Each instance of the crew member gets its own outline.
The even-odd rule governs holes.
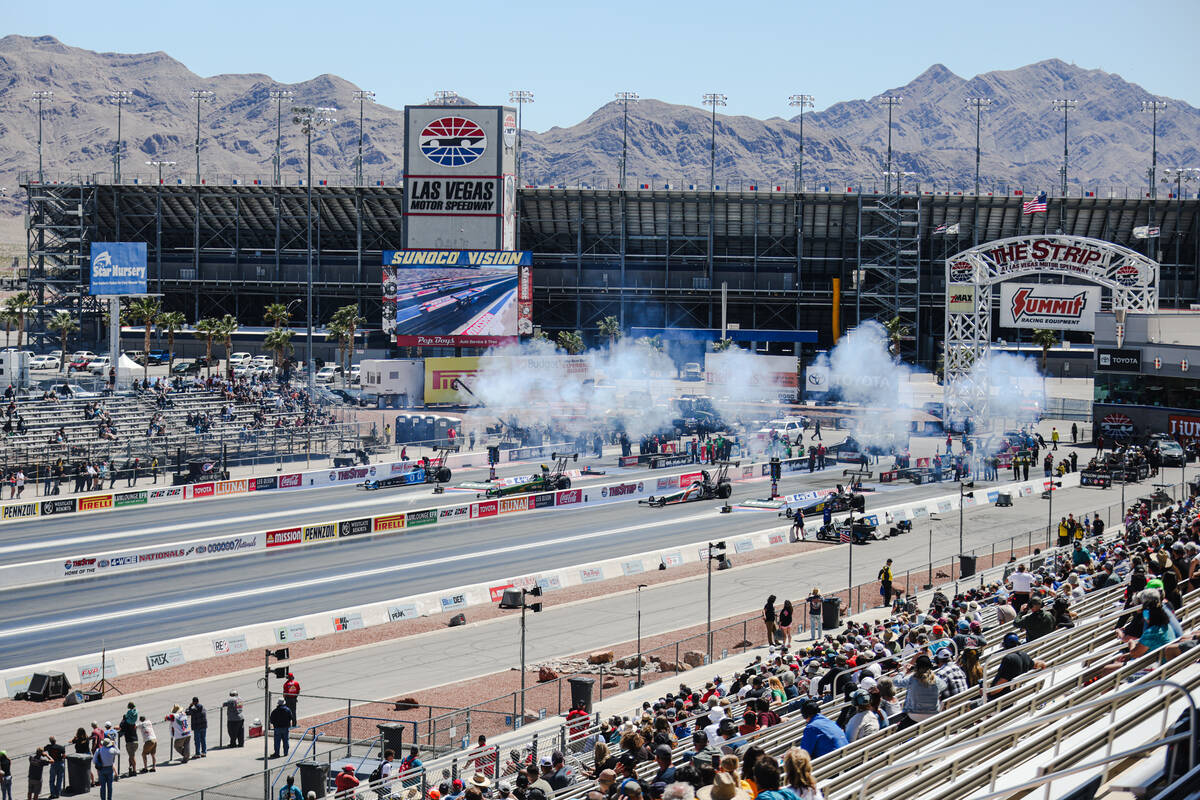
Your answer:
[[[881,583],[881,593],[883,597],[885,606],[890,605],[893,592],[893,576],[892,567],[893,559],[889,558],[879,572],[877,578]]]

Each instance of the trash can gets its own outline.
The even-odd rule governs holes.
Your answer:
[[[403,739],[404,725],[397,723],[382,723],[377,725],[382,741],[382,746],[383,750],[391,750],[395,753],[397,757],[403,757]]]
[[[822,629],[833,629],[840,627],[840,599],[836,597],[825,597],[822,602]]]
[[[298,765],[301,792],[306,798],[311,791],[318,798],[326,798],[329,768],[327,764],[313,761],[301,761]]]
[[[960,579],[970,577],[974,575],[976,571],[976,556],[965,555],[959,554],[960,575]]]
[[[82,794],[90,794],[91,786],[91,756],[87,754],[69,753],[66,756],[66,782],[65,793],[73,795]]]
[[[592,714],[592,697],[593,693],[594,679],[585,677],[571,677],[569,681],[571,689],[571,696],[572,708],[578,707],[581,702],[583,708],[588,714]]]

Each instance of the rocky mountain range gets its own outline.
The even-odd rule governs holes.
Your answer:
[[[303,139],[288,110],[295,103],[337,107],[339,122],[313,139],[313,176],[352,176],[359,136],[356,86],[328,73],[299,84],[281,85],[264,74],[231,74],[201,78],[163,52],[140,54],[100,53],[68,46],[52,36],[0,38],[0,185],[9,187],[0,209],[11,223],[0,228],[0,239],[24,206],[17,174],[37,168],[37,113],[31,97],[35,89],[55,92],[44,108],[44,163],[48,179],[90,173],[111,174],[117,113],[109,91],[120,88],[132,93],[122,109],[123,174],[151,176],[146,160],[176,160],[164,175],[190,181],[195,171],[196,104],[189,95],[193,88],[215,92],[215,100],[200,107],[202,172],[211,180],[270,178],[277,120],[275,90],[291,90],[295,97],[282,102],[282,168],[288,181],[298,178],[304,166]],[[1009,71],[990,72],[966,79],[937,64],[907,83],[884,93],[901,96],[892,131],[894,169],[910,172],[927,188],[970,189],[974,181],[975,115],[963,105],[968,96],[991,99],[981,127],[982,177],[985,188],[1008,186],[1055,189],[1062,158],[1062,114],[1052,109],[1052,99],[1066,96],[1079,102],[1070,117],[1071,178],[1074,188],[1143,187],[1150,160],[1151,116],[1142,112],[1143,100],[1167,102],[1158,119],[1159,166],[1200,166],[1200,111],[1181,101],[1158,96],[1109,72],[1084,69],[1052,59]],[[628,106],[628,184],[708,184],[711,118],[707,109],[645,99]],[[887,112],[876,98],[843,102],[805,114],[805,185],[871,186],[881,182],[887,139]],[[624,118],[622,105],[614,100],[574,126],[524,132],[525,183],[611,185],[618,179]],[[716,115],[716,176],[722,186],[755,183],[792,185],[800,149],[800,119]],[[364,168],[367,180],[397,181],[401,172],[403,110],[370,103],[364,109]]]

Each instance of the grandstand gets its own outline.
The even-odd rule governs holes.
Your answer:
[[[521,193],[520,248],[534,252],[534,322],[549,331],[572,328],[595,334],[598,319],[613,314],[628,327],[710,328],[720,323],[721,285],[727,285],[728,321],[746,330],[816,330],[821,349],[832,345],[833,278],[841,278],[842,320],[854,325],[859,267],[873,257],[870,245],[884,235],[877,196],[852,187],[820,192],[716,192],[657,189],[624,192],[605,189],[528,187]],[[192,318],[230,313],[245,321],[257,321],[263,304],[298,295],[305,282],[305,188],[250,185],[108,185],[103,176],[66,176],[41,184],[27,180],[30,278],[45,306],[84,304],[86,314],[95,313],[79,292],[81,263],[91,241],[147,241],[151,289],[165,294],[165,305]],[[381,251],[401,246],[402,187],[313,186],[315,319],[319,325],[339,306],[358,301],[368,320],[379,320]],[[924,190],[903,193],[893,199],[917,231],[903,249],[919,262],[918,286],[906,287],[919,307],[920,359],[932,362],[935,339],[943,327],[944,258],[970,246],[977,209],[980,241],[1056,230],[1058,214],[1023,215],[1021,194],[974,196]],[[1158,201],[1155,214],[1160,240],[1134,240],[1133,228],[1148,223],[1151,201],[1141,196],[1067,198],[1065,234],[1099,237],[1145,252],[1148,241],[1158,241],[1163,306],[1184,306],[1200,298],[1197,200]]]

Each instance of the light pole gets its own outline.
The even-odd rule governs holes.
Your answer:
[[[710,194],[715,190],[715,120],[718,107],[722,107],[727,105],[727,95],[719,93],[707,93],[703,95],[703,104],[712,107],[711,118],[710,157]]]
[[[982,112],[992,104],[992,99],[983,97],[968,97],[965,101],[967,109],[975,111],[975,131],[976,135],[975,158],[974,196],[973,237],[973,244],[978,245],[978,217],[979,211],[981,148],[981,124]]]
[[[803,192],[804,135],[804,113],[806,108],[814,108],[814,96],[807,94],[794,94],[788,97],[789,106],[799,108],[799,157],[796,169],[796,192]]]
[[[515,212],[517,220],[515,235],[516,241],[516,249],[520,251],[520,244],[521,228],[520,223],[522,188],[523,184],[522,173],[522,165],[523,105],[534,102],[534,95],[532,91],[526,90],[511,90],[509,96],[509,101],[518,105],[518,126],[515,157],[516,165],[516,205]]]
[[[113,182],[118,185],[121,180],[120,171],[123,147],[121,136],[121,113],[123,104],[131,99],[132,93],[127,90],[110,90],[110,99],[117,105],[117,118],[116,141],[113,158]]]
[[[707,603],[706,626],[706,649],[710,663],[712,660],[713,645],[711,624],[712,620],[712,564],[713,560],[723,561],[726,554],[726,545],[724,541],[713,543],[708,543],[706,554],[707,568]]]
[[[270,98],[276,101],[277,111],[277,134],[273,162],[274,173],[273,180],[276,186],[281,185],[281,137],[282,105],[285,100],[289,100],[294,96],[294,92],[290,90],[273,90],[268,93]]]
[[[359,126],[358,149],[356,160],[356,169],[355,174],[356,186],[361,186],[363,182],[363,151],[364,131],[363,127],[364,119],[364,104],[369,101],[374,102],[375,95],[374,91],[358,90],[353,93],[354,99],[358,100],[359,106]]]
[[[271,658],[281,661],[290,658],[290,649],[285,647],[274,650],[265,649],[264,662],[264,677],[262,685],[264,692],[264,715],[262,720],[264,797],[269,798],[271,778],[270,770],[267,766],[269,761],[268,754],[268,734],[270,709],[270,697],[271,693],[269,681],[272,676],[279,678],[285,678],[289,670],[288,666],[271,668]]]
[[[1047,497],[1049,501],[1048,512],[1047,541],[1047,548],[1051,548],[1051,536],[1053,512],[1053,499],[1055,488],[1063,485],[1061,481],[1054,481],[1052,475],[1046,491]]]
[[[641,591],[649,586],[645,584],[638,584],[636,591],[637,638],[637,673],[636,684],[637,688],[641,688],[642,684],[642,656],[641,633]]]
[[[54,96],[54,92],[49,90],[35,90],[32,94],[32,98],[37,102],[38,110],[38,137],[37,141],[38,163],[38,179],[39,183],[44,184],[43,156],[43,103],[52,100]]]
[[[639,99],[639,95],[635,92],[629,91],[622,91],[615,94],[616,99],[622,102],[623,110],[622,154],[620,164],[620,173],[619,188],[624,190],[626,183],[627,157],[628,103],[635,102]]]
[[[162,231],[161,197],[162,171],[164,166],[171,167],[176,165],[176,161],[164,160],[150,160],[145,162],[146,165],[156,167],[158,176],[155,195],[156,203],[155,228],[155,236],[156,292],[162,293],[161,245]]]
[[[1059,98],[1052,100],[1053,109],[1063,111],[1063,161],[1061,169],[1061,185],[1060,224],[1059,229],[1061,233],[1066,233],[1066,210],[1065,206],[1068,193],[1068,169],[1069,163],[1068,136],[1069,112],[1077,107],[1079,101],[1069,98]]]
[[[902,96],[896,95],[883,95],[877,101],[880,105],[887,108],[888,121],[887,124],[887,143],[885,173],[885,195],[890,194],[890,189],[892,153],[892,125],[894,109],[902,103]]]
[[[195,147],[196,174],[195,183],[198,187],[201,183],[200,158],[201,141],[200,132],[200,111],[201,103],[214,101],[215,95],[213,91],[193,89],[190,94],[192,99],[196,104],[196,124]]]
[[[301,126],[301,131],[306,137],[306,219],[307,230],[306,251],[307,257],[306,314],[307,337],[306,346],[306,361],[307,381],[310,399],[315,398],[315,375],[313,357],[313,267],[312,244],[312,197],[311,154],[312,134],[315,129],[336,123],[337,119],[332,116],[336,109],[327,107],[295,106],[293,110],[293,122]]]
[[[1159,112],[1167,109],[1167,102],[1154,100],[1141,102],[1141,111],[1152,113],[1152,154],[1151,163],[1148,173],[1148,180],[1150,193],[1149,216],[1148,226],[1153,228],[1155,224],[1155,206],[1157,195],[1156,181],[1157,158],[1157,117]],[[1153,256],[1152,250],[1153,246],[1152,241],[1153,237],[1148,237],[1147,244],[1148,255]]]
[[[974,499],[973,491],[964,492],[964,489],[973,489],[974,485],[974,481],[965,482],[959,481],[960,497],[960,501],[959,508],[960,512],[959,539],[959,546],[958,550],[960,557],[964,552],[964,499],[968,497]]]
[[[1182,219],[1182,183],[1200,179],[1200,169],[1194,168],[1164,168],[1162,181],[1169,185],[1173,177],[1176,185],[1175,196],[1177,203],[1177,214],[1174,235],[1176,244],[1175,249],[1175,257],[1173,303],[1177,308],[1179,304],[1179,276],[1181,253],[1181,242],[1184,232],[1180,223]]]
[[[542,602],[528,603],[526,597],[541,597],[543,591],[539,585],[531,589],[505,589],[498,606],[502,610],[520,609],[521,613],[520,632],[520,690],[521,694],[520,713],[520,721],[523,725],[525,718],[525,693],[526,629],[526,610],[530,610],[536,613],[540,613],[542,609]]]

